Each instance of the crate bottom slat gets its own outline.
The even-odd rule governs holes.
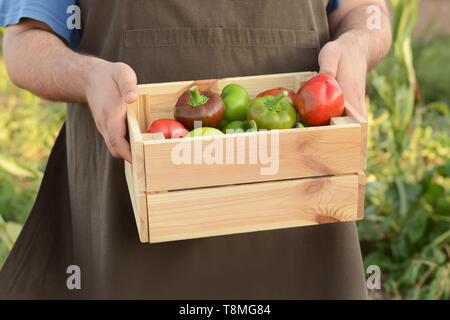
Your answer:
[[[346,221],[359,220],[358,208],[360,188],[360,177],[356,174],[251,184],[245,185],[217,187],[147,195],[149,234],[149,239],[151,243],[251,232]]]

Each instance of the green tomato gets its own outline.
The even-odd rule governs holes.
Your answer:
[[[223,118],[217,127],[219,129],[223,131],[223,129],[231,122],[224,119]]]
[[[223,119],[223,123],[222,128],[230,122],[236,121],[238,120],[242,121],[246,120],[250,99],[248,94],[246,90],[241,86],[237,84],[228,84],[222,91],[221,96],[224,102],[225,106],[225,111]]]
[[[248,121],[234,121],[230,123],[221,130],[225,133],[235,133],[250,132],[254,132],[258,131],[256,122],[252,120]]]
[[[283,92],[275,97],[271,96],[267,96],[256,98],[251,101],[247,115],[248,121],[253,120],[256,122],[258,129],[265,129],[269,130],[276,129],[290,129],[297,125],[297,112],[293,106],[285,97],[287,93]]]
[[[223,135],[225,134],[221,131],[215,128],[209,127],[200,127],[202,128],[198,128],[191,131],[185,136],[188,137],[193,137],[206,136],[219,135]]]

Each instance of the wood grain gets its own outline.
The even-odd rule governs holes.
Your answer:
[[[364,216],[365,195],[365,184],[366,180],[364,172],[360,170],[358,173],[358,216],[357,214],[358,219],[362,219]]]
[[[302,73],[298,75],[295,76],[294,89],[293,91],[296,93],[305,83],[313,77],[319,74],[315,72],[310,72],[312,73]]]
[[[150,238],[151,243],[222,235],[302,226],[356,220],[358,212],[358,178],[356,174],[341,176],[303,179],[201,189],[148,195]]]
[[[361,170],[365,170],[367,166],[367,140],[368,128],[368,124],[367,120],[363,118],[357,110],[347,101],[345,101],[345,114],[352,117],[360,124],[361,128],[361,156],[360,160],[361,162],[360,166]]]
[[[349,116],[342,116],[344,117],[339,117],[331,118],[330,123],[330,125],[339,125],[354,124],[359,123],[353,117]]]
[[[130,144],[132,155],[132,161],[134,181],[135,186],[134,187],[137,193],[146,191],[145,171],[144,152],[143,141],[137,118],[135,111],[138,104],[134,103],[136,104],[129,105],[127,109],[127,117],[128,123]]]
[[[251,133],[217,136],[208,140],[201,138],[178,139],[162,141],[144,141],[145,169],[147,184],[146,192],[193,188],[255,182],[351,173],[356,173],[360,168],[360,126],[356,124],[348,124],[337,127],[333,126]],[[215,155],[215,152],[207,152],[208,148],[212,148],[216,145],[218,153],[223,155],[217,163],[209,163],[206,155]],[[187,158],[191,163],[177,163],[179,157],[188,151],[175,151],[184,147],[192,153]],[[194,153],[199,156],[200,163],[195,163]],[[202,151],[194,152],[201,149],[196,146],[201,146]]]
[[[147,200],[146,194],[142,192],[136,193],[134,189],[133,172],[131,163],[124,161],[125,167],[125,174],[128,187],[133,209],[138,232],[140,241],[143,243],[149,242],[148,225]]]
[[[146,196],[144,192],[146,188],[145,173],[145,166],[143,148],[143,142],[138,120],[136,114],[139,110],[139,99],[138,102],[128,105],[127,110],[127,118],[129,131],[130,145],[132,153],[132,164],[125,161],[125,171],[127,183],[132,203],[139,236],[141,242],[148,242],[148,220]]]

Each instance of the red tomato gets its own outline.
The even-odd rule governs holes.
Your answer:
[[[337,82],[332,76],[321,74],[307,81],[298,91],[294,101],[294,105],[302,118],[305,121],[311,125],[317,126],[329,124],[331,118],[343,116],[344,108],[344,96]]]
[[[292,105],[294,103],[295,95],[295,93],[291,90],[284,88],[280,87],[278,88],[267,90],[258,94],[257,97],[263,97],[268,95],[275,96],[284,91],[286,91],[288,92],[288,96],[287,94],[286,98]]]
[[[165,138],[168,139],[177,138],[181,138],[185,136],[188,132],[184,126],[179,122],[175,120],[171,119],[160,119],[153,122],[149,127],[145,133],[163,133]]]

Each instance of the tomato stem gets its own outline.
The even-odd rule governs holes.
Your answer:
[[[269,100],[266,104],[269,109],[271,109],[276,108],[282,99],[286,97],[288,94],[288,92],[286,91],[284,91],[280,93],[271,100]]]
[[[209,100],[208,97],[205,96],[200,94],[199,88],[196,86],[194,86],[189,89],[191,96],[187,104],[194,107],[203,105],[204,104]]]

